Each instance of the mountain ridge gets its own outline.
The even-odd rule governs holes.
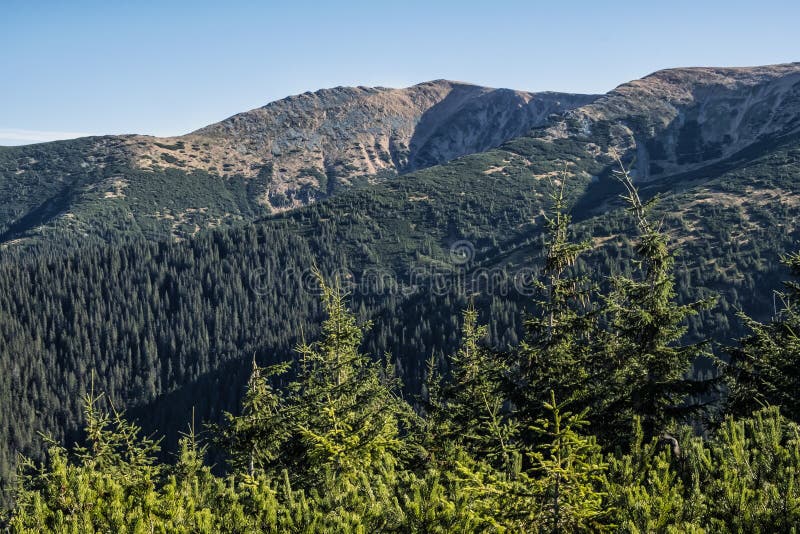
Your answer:
[[[240,175],[250,178],[268,177],[267,193],[288,193],[292,206],[308,203],[295,200],[293,185],[310,186],[322,193],[335,181],[349,185],[356,177],[374,175],[381,172],[400,173],[444,162],[466,154],[483,151],[544,124],[549,116],[594,100],[598,95],[576,95],[557,93],[531,93],[506,89],[496,89],[446,80],[435,80],[400,89],[377,87],[339,87],[294,95],[233,116],[180,137],[167,139],[173,142],[191,142],[201,146],[210,139],[220,143],[226,152],[211,162],[203,161],[202,154],[171,154],[178,159],[167,164],[220,172],[223,176]],[[165,155],[163,148],[154,143],[135,153],[137,166],[145,168]],[[263,172],[270,162],[272,166],[268,173]]]
[[[563,120],[547,129],[549,138],[586,137],[593,127],[602,124],[615,139],[619,152],[634,151],[640,164],[638,179],[645,180],[693,170],[728,157],[750,145],[771,137],[781,136],[800,131],[800,62],[755,67],[695,67],[660,70],[639,79],[622,84],[588,105],[566,112]]]
[[[537,94],[438,80],[400,89],[355,87],[326,89],[291,96],[236,115],[183,136],[164,138],[137,135],[105,136],[0,149],[0,192],[6,200],[0,207],[0,239],[4,242],[30,243],[54,234],[114,239],[122,235],[142,235],[158,239],[189,237],[202,229],[244,221],[315,202],[357,182],[374,181],[491,148],[547,122],[555,114],[598,98],[594,95]]]
[[[152,239],[185,239],[204,229],[245,222],[312,203],[358,183],[373,183],[530,137],[551,143],[563,138],[581,141],[584,156],[602,162],[610,159],[609,147],[637,158],[637,180],[648,181],[701,169],[732,157],[748,147],[800,131],[800,62],[759,67],[695,67],[662,70],[623,84],[602,96],[497,89],[446,80],[434,80],[405,88],[367,87],[338,87],[293,95],[235,115],[182,136],[165,138],[136,135],[92,137],[69,141],[0,149],[0,241],[7,243],[93,239],[112,240],[124,235]]]

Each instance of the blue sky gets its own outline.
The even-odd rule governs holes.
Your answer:
[[[340,1],[163,1],[0,0],[0,145],[21,144],[88,134],[141,133],[159,135],[178,135],[288,95],[338,85],[404,86],[441,77],[485,85],[537,91],[606,92],[619,84],[662,68],[681,66],[739,66],[800,61],[800,2],[778,1],[747,2],[549,1],[488,0],[372,2]]]

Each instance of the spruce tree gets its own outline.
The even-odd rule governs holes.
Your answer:
[[[446,440],[464,448],[472,455],[486,460],[498,467],[510,469],[518,462],[519,451],[517,442],[519,426],[508,409],[504,394],[505,367],[499,354],[487,346],[488,328],[478,324],[478,312],[471,303],[463,314],[462,338],[460,348],[450,358],[450,376],[441,389],[442,402],[438,410],[440,439]]]
[[[531,422],[544,415],[542,408],[553,392],[560,398],[585,406],[590,400],[591,357],[593,353],[592,343],[596,336],[591,332],[596,325],[596,312],[592,300],[596,289],[587,276],[575,274],[572,270],[578,258],[591,247],[588,241],[575,242],[570,240],[571,218],[567,210],[565,191],[568,175],[565,168],[559,183],[550,182],[550,209],[546,216],[545,261],[542,277],[537,283],[544,296],[535,302],[536,312],[525,320],[525,336],[511,363],[519,369],[513,397],[522,415]]]
[[[286,465],[283,458],[285,443],[289,439],[291,430],[288,418],[291,414],[283,392],[270,384],[270,378],[286,373],[291,366],[288,362],[264,368],[258,366],[254,358],[252,371],[242,405],[242,413],[238,417],[225,412],[226,425],[221,428],[215,428],[217,435],[217,443],[228,453],[230,465],[236,470],[253,476],[257,470],[276,477]]]
[[[657,199],[642,202],[631,176],[618,156],[618,178],[626,189],[625,199],[634,218],[638,232],[634,275],[617,274],[611,277],[611,289],[604,302],[607,326],[602,359],[598,362],[602,373],[592,378],[600,385],[594,420],[605,436],[613,442],[624,443],[634,417],[640,415],[646,435],[651,436],[662,431],[675,420],[683,420],[702,409],[703,403],[699,395],[710,392],[714,381],[691,380],[692,365],[698,358],[709,355],[706,342],[682,343],[687,328],[687,319],[710,306],[714,300],[705,299],[683,304],[677,302],[673,269],[675,257],[669,248],[667,235],[659,225],[652,224],[648,216]]]
[[[460,347],[448,360],[448,373],[441,379],[432,358],[429,363],[427,416],[428,448],[431,452],[428,470],[415,484],[442,488],[441,498],[426,505],[434,510],[449,501],[453,509],[451,530],[472,531],[523,532],[532,525],[534,505],[531,481],[522,469],[524,449],[519,439],[520,427],[505,397],[506,368],[503,355],[487,346],[488,327],[478,324],[478,312],[471,303],[463,314]]]
[[[730,361],[725,367],[725,374],[728,387],[726,405],[728,412],[744,416],[760,406],[769,404],[779,406],[786,415],[795,420],[800,420],[800,399],[796,393],[800,388],[800,284],[795,281],[785,282],[785,291],[779,295],[782,306],[769,323],[761,323],[741,314],[742,318],[751,333],[738,341],[738,345],[729,349]],[[781,260],[795,277],[800,277],[800,252],[785,256]]]
[[[300,359],[298,379],[289,385],[290,404],[295,434],[295,452],[300,458],[309,480],[325,476],[329,472],[353,475],[360,472],[369,472],[385,462],[390,464],[403,447],[399,436],[401,421],[406,418],[406,404],[397,395],[396,377],[387,375],[387,369],[360,351],[363,331],[370,324],[358,325],[355,316],[347,310],[344,295],[339,287],[327,285],[318,273],[324,308],[327,316],[322,326],[321,341],[313,343],[302,343],[297,350]]]

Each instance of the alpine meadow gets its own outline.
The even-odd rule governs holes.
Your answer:
[[[407,87],[338,87],[289,96],[180,136],[120,135],[93,136],[0,148],[0,531],[15,533],[341,533],[798,532],[800,528],[800,71],[800,62],[754,67],[692,67],[663,69],[599,95],[499,89],[440,79]]]

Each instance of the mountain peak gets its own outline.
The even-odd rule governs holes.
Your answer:
[[[756,66],[734,67],[717,67],[709,66],[679,67],[662,69],[649,74],[638,81],[654,78],[658,79],[690,81],[706,81],[714,79],[728,83],[733,81],[758,80],[800,72],[800,62]]]
[[[490,89],[468,82],[441,78],[419,83],[410,87],[429,86],[434,86],[451,87],[459,86],[480,87],[484,89]]]
[[[181,137],[158,140],[140,137],[132,144],[134,164],[140,168],[172,166],[184,169],[198,169],[225,176],[244,176],[260,189],[263,203],[279,209],[301,205],[327,195],[337,186],[350,184],[355,178],[383,173],[401,173],[446,162],[460,156],[489,149],[546,123],[550,116],[592,102],[597,96],[554,93],[537,94],[505,89],[496,89],[448,80],[433,80],[405,88],[367,87],[336,87],[294,95],[236,115]]]
[[[800,131],[800,62],[754,67],[691,67],[660,70],[639,79],[624,83],[592,103],[568,112],[569,119],[549,128],[550,137],[563,137],[592,131],[598,123],[613,124],[615,141],[623,150],[635,149],[642,179],[684,172],[727,158],[758,141]]]

